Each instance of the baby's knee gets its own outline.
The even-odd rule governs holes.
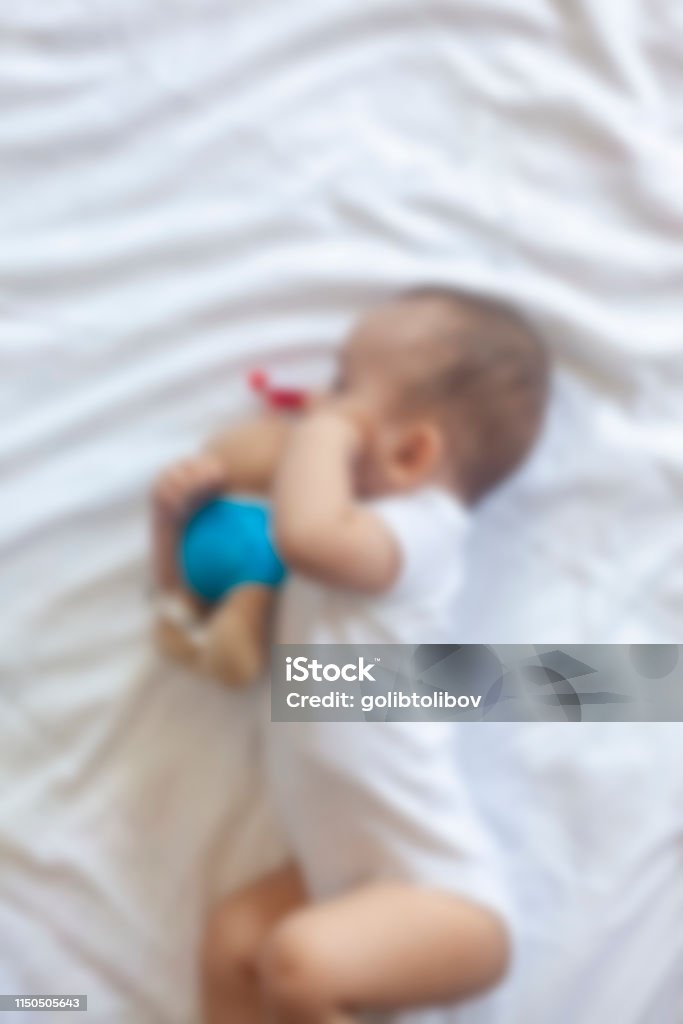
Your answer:
[[[201,951],[202,971],[207,979],[220,980],[235,974],[246,975],[256,973],[262,937],[254,916],[239,898],[227,898],[211,914],[207,922]]]
[[[262,986],[267,1003],[276,1008],[293,1014],[320,1011],[333,1006],[330,965],[326,963],[314,934],[302,917],[294,916],[276,927],[265,944],[259,959],[259,969]]]

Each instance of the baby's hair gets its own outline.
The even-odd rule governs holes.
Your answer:
[[[446,426],[461,433],[466,416],[468,443],[464,452],[459,445],[458,482],[472,503],[479,499],[511,473],[528,454],[541,429],[549,391],[549,360],[545,347],[534,330],[521,314],[501,302],[446,288],[420,287],[402,293],[397,301],[424,305],[424,334],[422,341],[434,346],[433,357],[423,364],[431,368],[415,386],[414,398],[442,407]]]

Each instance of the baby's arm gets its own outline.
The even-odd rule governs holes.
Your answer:
[[[316,904],[307,903],[297,870],[290,865],[230,898],[214,913],[204,950],[205,1024],[258,1024],[265,1019],[284,1024],[350,1024],[361,1011],[372,1010],[387,1011],[457,1002],[489,987],[502,977],[508,962],[508,941],[504,925],[492,911],[457,895],[395,882],[369,884],[341,897]]]
[[[153,576],[157,587],[164,592],[182,592],[182,587],[177,564],[177,551],[180,530],[190,515],[205,502],[225,491],[228,486],[227,464],[210,454],[201,453],[195,456],[181,460],[164,471],[155,482],[151,496],[151,528]]]
[[[353,483],[353,467],[363,445],[363,430],[351,417],[331,407],[309,415],[294,428],[286,446],[275,478],[274,497],[274,523],[276,544],[284,560],[291,568],[328,583],[371,593],[384,591],[394,582],[400,567],[400,554],[394,538],[380,518],[355,499]]]
[[[211,440],[199,454],[172,465],[160,475],[153,488],[151,506],[152,528],[153,568],[155,581],[162,591],[182,591],[177,566],[177,552],[179,533],[187,519],[204,503],[229,490],[260,494],[270,490],[276,466],[290,428],[289,420],[283,416],[271,414],[241,424]]]
[[[292,422],[289,417],[276,413],[269,413],[236,426],[209,441],[204,450],[205,454],[212,456],[223,466],[230,489],[253,494],[266,494],[270,492],[276,469],[284,447],[292,429]]]

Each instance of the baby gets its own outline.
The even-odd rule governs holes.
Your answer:
[[[543,348],[523,319],[501,305],[442,289],[419,289],[404,294],[364,317],[344,346],[334,390],[295,422],[265,419],[228,437],[201,458],[167,473],[156,492],[159,523],[188,513],[197,503],[227,488],[272,485],[274,537],[291,574],[279,599],[274,639],[283,643],[450,643],[457,639],[452,607],[461,585],[469,508],[512,471],[528,453],[540,429],[548,390],[548,367]],[[272,788],[289,842],[293,861],[224,901],[213,914],[204,943],[203,994],[206,1024],[347,1024],[363,1013],[452,1003],[488,988],[504,974],[509,953],[505,903],[488,849],[459,777],[454,726],[445,722],[288,722],[268,726],[268,755]],[[168,542],[160,544],[159,570],[168,574]]]

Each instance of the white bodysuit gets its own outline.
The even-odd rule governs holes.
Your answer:
[[[398,879],[460,893],[500,910],[504,902],[489,846],[459,774],[453,723],[431,722],[329,722],[273,723],[269,730],[269,758],[272,790],[290,847],[315,898],[341,893],[356,885],[378,879]],[[373,508],[392,531],[401,549],[402,565],[398,580],[384,595],[366,596],[294,576],[286,585],[281,598],[276,635],[279,643],[341,644],[348,643],[445,643],[454,641],[453,610],[462,581],[463,551],[469,518],[461,505],[442,489],[430,488],[413,494],[374,501]]]
[[[390,1016],[393,1024],[597,1024],[609,1019],[624,1024],[678,1024],[683,997],[683,758],[679,723],[383,723],[276,723],[269,727],[272,788],[289,843],[315,897],[339,893],[359,882],[390,877],[447,889],[481,901],[503,913],[513,932],[513,967],[503,984],[484,996],[457,1006],[413,1010]],[[278,632],[282,643],[453,642],[455,616],[452,606],[460,589],[467,515],[448,495],[432,490],[374,505],[397,537],[404,557],[400,578],[388,593],[371,599],[294,578],[284,588]]]

